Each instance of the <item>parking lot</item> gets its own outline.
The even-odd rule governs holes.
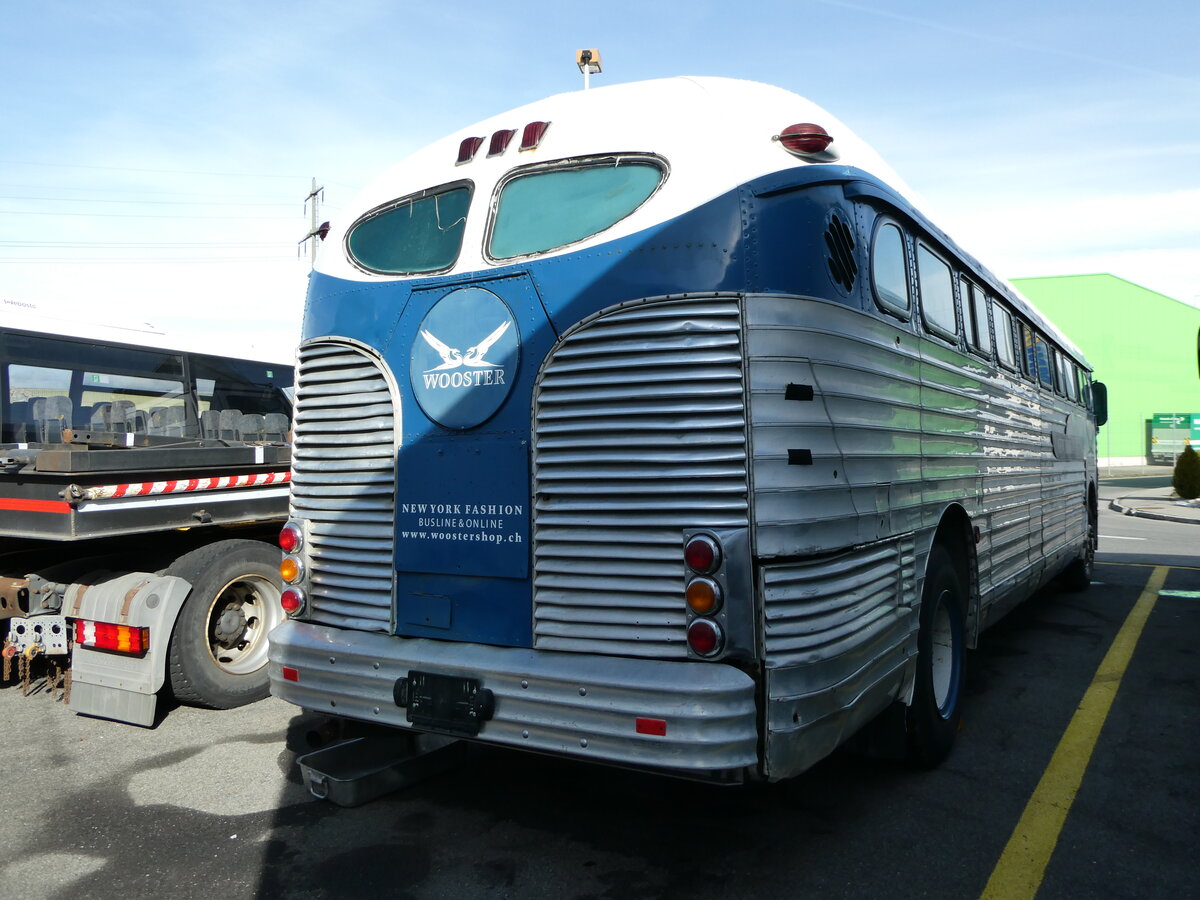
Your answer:
[[[795,780],[775,785],[723,788],[476,746],[456,771],[357,808],[341,808],[308,796],[283,736],[297,711],[274,698],[231,712],[173,708],[150,730],[78,717],[45,691],[26,698],[11,684],[0,689],[6,769],[0,825],[0,880],[7,896],[68,898],[167,895],[175,897],[602,897],[661,896],[978,897],[988,889],[998,896],[1200,896],[1193,844],[1200,827],[1200,773],[1197,636],[1200,632],[1200,526],[1120,517],[1105,510],[1101,517],[1102,551],[1093,588],[1083,594],[1042,593],[990,630],[970,659],[968,712],[954,752],[940,769],[926,773],[841,752]],[[1126,665],[1105,655],[1125,644],[1131,652]]]

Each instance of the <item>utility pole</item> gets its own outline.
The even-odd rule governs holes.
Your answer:
[[[324,186],[318,186],[314,176],[311,183],[311,189],[305,200],[305,208],[307,212],[311,201],[311,221],[310,230],[298,243],[298,256],[300,247],[307,241],[311,241],[310,248],[310,265],[315,267],[318,248],[318,238],[323,241],[330,227],[328,222],[318,225],[319,217],[319,205],[323,197]]]

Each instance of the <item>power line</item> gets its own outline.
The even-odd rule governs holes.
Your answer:
[[[35,196],[16,196],[0,195],[0,200],[22,200],[85,203],[133,204],[142,205],[191,205],[224,206],[290,206],[294,204],[275,201],[267,202],[250,201],[218,202],[199,200],[195,201],[179,200],[134,200],[99,198],[78,198]]]
[[[309,176],[272,173],[216,172],[195,170],[159,169],[132,167],[104,166],[77,164],[50,163],[39,161],[15,160],[0,160],[0,164],[9,165],[25,165],[52,168],[63,168],[114,171],[139,172],[161,174],[192,175],[227,177],[271,178],[287,179],[304,178]]]
[[[0,210],[2,214],[14,216],[84,217],[89,218],[138,218],[161,219],[216,220],[231,221],[231,216],[176,215],[109,213],[60,212],[46,211]],[[260,221],[264,220],[281,221],[293,221],[295,216],[249,216],[237,215],[232,221]]]

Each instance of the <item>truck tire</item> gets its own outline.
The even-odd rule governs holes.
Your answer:
[[[268,633],[284,618],[280,604],[281,584],[278,568],[281,551],[264,542],[248,540],[226,540],[197,549],[178,558],[163,574],[184,578],[192,587],[175,623],[168,651],[168,678],[173,695],[181,702],[216,709],[228,709],[262,699],[269,694],[267,663]]]
[[[961,721],[965,680],[964,600],[966,595],[958,572],[947,549],[936,543],[931,550],[921,604],[918,637],[918,662],[912,702],[906,711],[907,757],[916,765],[933,768],[948,755]]]

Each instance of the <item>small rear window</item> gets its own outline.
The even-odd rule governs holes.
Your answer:
[[[363,269],[384,274],[424,274],[452,268],[460,253],[471,196],[471,185],[460,183],[429,190],[394,201],[369,213],[351,228],[346,239],[347,253]]]
[[[665,168],[659,161],[646,157],[607,157],[601,159],[577,160],[519,172],[501,186],[496,202],[496,210],[489,242],[489,255],[495,259],[508,259],[547,251],[581,241],[610,227],[633,213],[655,192],[665,177]]]

